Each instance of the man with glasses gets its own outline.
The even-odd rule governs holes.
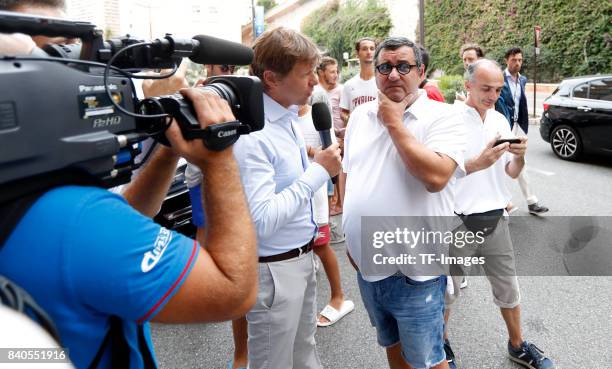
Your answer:
[[[368,273],[372,268],[372,260],[361,256],[372,245],[362,244],[361,228],[362,218],[368,216],[377,231],[394,231],[387,221],[389,216],[453,216],[454,202],[453,189],[455,171],[463,172],[464,130],[462,122],[453,118],[450,106],[430,99],[418,89],[423,69],[420,49],[411,41],[402,37],[393,37],[385,40],[377,47],[374,58],[376,65],[375,79],[379,91],[377,99],[359,106],[351,114],[345,138],[345,155],[343,161],[343,170],[347,177],[343,222],[347,240],[349,257],[358,271],[358,281],[363,301],[372,323],[376,327],[379,345],[385,347],[390,368],[448,368],[443,347],[443,328],[444,296],[447,280],[443,275],[424,276],[412,265],[392,265],[382,273]]]

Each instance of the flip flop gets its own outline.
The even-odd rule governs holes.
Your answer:
[[[232,369],[233,367],[233,360],[231,360],[228,365],[228,369]],[[245,367],[239,367],[241,368],[236,368],[239,369],[248,369]]]
[[[317,327],[327,327],[332,325],[342,318],[346,315],[354,310],[354,303],[350,300],[345,300],[342,305],[339,311],[334,308],[330,305],[326,305],[324,309],[321,311],[320,315],[329,320],[328,322],[321,322],[317,319]]]

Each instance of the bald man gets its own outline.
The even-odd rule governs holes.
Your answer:
[[[494,303],[499,306],[509,334],[508,349],[510,359],[530,369],[550,369],[555,367],[551,360],[543,356],[541,351],[534,344],[524,340],[521,332],[520,294],[516,271],[513,247],[509,232],[506,206],[510,200],[511,195],[505,184],[505,177],[517,178],[524,166],[527,146],[527,136],[515,138],[504,116],[495,110],[495,104],[504,85],[502,70],[496,62],[484,58],[468,65],[465,76],[465,88],[469,93],[465,104],[457,104],[456,108],[465,125],[467,132],[467,140],[465,168],[467,175],[456,182],[455,213],[461,217],[463,224],[457,231],[482,232],[481,242],[461,247],[451,246],[450,255],[458,257],[485,257],[483,268],[491,285]],[[455,278],[465,275],[467,271],[460,265],[451,265],[451,273]],[[458,288],[452,298],[447,298],[447,313],[459,294]],[[497,145],[498,139],[516,139],[517,143],[505,142]]]

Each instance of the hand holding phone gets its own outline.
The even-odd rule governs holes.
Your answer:
[[[507,142],[510,144],[517,144],[521,143],[521,139],[517,138],[508,138],[506,139],[497,139],[494,144],[493,147],[500,145]]]

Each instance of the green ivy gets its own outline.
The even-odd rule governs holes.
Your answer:
[[[430,70],[440,69],[449,74],[459,74],[464,71],[459,52],[461,45],[468,42],[478,43],[485,51],[487,57],[499,61],[503,66],[503,56],[506,49],[512,46],[520,46],[523,50],[524,64],[523,73],[533,78],[534,56],[534,26],[538,25],[542,27],[541,38],[541,52],[537,59],[539,81],[556,82],[570,76],[601,73],[612,73],[612,30],[610,21],[612,14],[612,2],[597,0],[444,0],[430,0],[426,2],[425,15],[426,45],[431,54]]]
[[[455,101],[456,94],[464,91],[464,80],[463,76],[459,75],[443,75],[438,82],[438,87],[441,91],[445,99],[445,102],[451,104]]]
[[[354,42],[361,37],[372,37],[376,39],[382,39],[388,36],[392,24],[387,7],[378,0],[353,0],[343,1],[335,0],[329,2],[309,15],[302,23],[302,32],[310,37],[331,56],[335,58],[342,63],[344,52],[348,52],[355,58]]]

